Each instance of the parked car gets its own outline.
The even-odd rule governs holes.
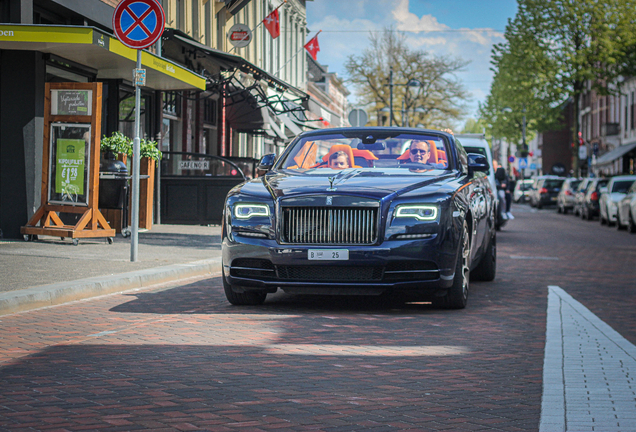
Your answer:
[[[494,195],[495,195],[497,209],[495,213],[497,215],[496,222],[496,228],[499,230],[505,225],[507,221],[499,210],[501,209],[505,211],[506,205],[499,202],[500,201],[498,196],[494,170],[492,152],[489,144],[484,134],[455,134],[455,139],[460,143],[467,153],[480,154],[486,157],[488,161],[489,167],[488,171],[486,173]]]
[[[535,181],[532,179],[525,179],[523,180],[518,180],[515,186],[513,193],[513,201],[517,203],[522,203],[527,201],[529,194],[532,189],[532,185]]]
[[[275,154],[262,156],[259,167],[265,174],[235,187],[227,194],[222,232],[222,279],[227,300],[233,305],[259,305],[280,287],[284,292],[307,294],[368,295],[388,294],[430,299],[435,306],[446,308],[465,308],[471,279],[490,280],[495,278],[496,258],[495,200],[486,173],[489,167],[485,156],[467,153],[451,134],[434,130],[374,127],[324,129],[300,133],[277,159]],[[328,161],[342,157],[354,162],[353,150],[361,151],[373,164],[342,169],[329,168]],[[411,156],[410,148],[419,150]]]
[[[531,206],[540,209],[546,206],[556,205],[557,196],[565,179],[566,178],[550,175],[546,175],[544,176],[539,176],[535,179],[535,183],[533,185],[533,189],[530,196],[530,202]]]
[[[595,178],[584,178],[579,185],[576,190],[574,198],[574,206],[573,211],[574,215],[579,216],[582,214],[582,207],[585,196],[589,187],[594,179]]]
[[[630,175],[612,177],[607,185],[607,187],[600,190],[601,194],[599,202],[599,218],[601,224],[607,224],[610,226],[614,225],[617,221],[618,204],[627,193],[629,189],[636,180],[636,176],[631,175]]]
[[[557,197],[557,212],[560,213],[566,214],[574,208],[575,199],[575,195],[576,189],[583,179],[577,178],[568,178],[564,181],[559,193]]]
[[[600,189],[608,185],[609,179],[601,178],[593,178],[589,185],[581,203],[580,213],[582,218],[588,220],[592,220],[599,215],[599,209]]]
[[[626,226],[630,233],[636,233],[636,180],[628,190],[626,194],[618,204],[617,221],[617,226],[619,230]]]

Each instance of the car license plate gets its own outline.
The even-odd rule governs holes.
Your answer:
[[[349,251],[346,249],[309,249],[308,252],[308,260],[349,260]]]

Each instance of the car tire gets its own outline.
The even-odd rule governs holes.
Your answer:
[[[432,302],[435,307],[446,309],[462,309],[466,307],[469,287],[470,271],[470,242],[468,224],[464,220],[462,231],[462,236],[460,239],[460,247],[455,268],[455,275],[453,279],[453,283],[444,296],[440,297],[435,297]]]
[[[563,209],[563,213],[564,215],[568,214],[569,210],[568,208],[564,206]]]
[[[636,223],[634,223],[634,217],[630,210],[629,216],[628,231],[629,233],[636,234]]]
[[[224,275],[223,278],[223,285],[226,297],[229,303],[236,306],[253,305],[262,305],[266,299],[267,293],[263,292],[247,292],[241,293],[235,292],[230,284],[226,280]]]
[[[617,215],[616,226],[617,230],[620,231],[624,229],[625,228],[621,223],[620,217],[621,216]]]
[[[563,209],[562,206],[558,205],[557,206],[557,213],[561,214],[563,213]]]
[[[485,254],[476,268],[470,272],[470,279],[477,281],[494,281],[496,274],[496,255],[497,251],[496,246],[496,233],[493,233],[486,249]]]
[[[599,220],[601,225],[605,225],[607,224],[607,220],[605,218],[604,219],[602,215],[603,214],[599,215]]]
[[[541,209],[543,208],[543,204],[542,206],[541,202],[537,202],[536,208],[540,210]]]

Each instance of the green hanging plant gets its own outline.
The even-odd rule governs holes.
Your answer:
[[[162,157],[162,152],[158,149],[157,145],[158,145],[156,141],[147,140],[145,139],[141,139],[140,144],[140,154],[142,158],[147,157],[159,161]]]
[[[128,155],[132,153],[132,141],[127,137],[118,131],[113,133],[110,137],[104,136],[101,140],[100,144],[100,148],[102,152],[109,152],[115,155],[120,154],[128,154]]]

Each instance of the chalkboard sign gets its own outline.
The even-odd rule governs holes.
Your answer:
[[[51,115],[92,115],[91,111],[92,101],[92,90],[85,90],[66,89],[62,90],[51,90]]]

